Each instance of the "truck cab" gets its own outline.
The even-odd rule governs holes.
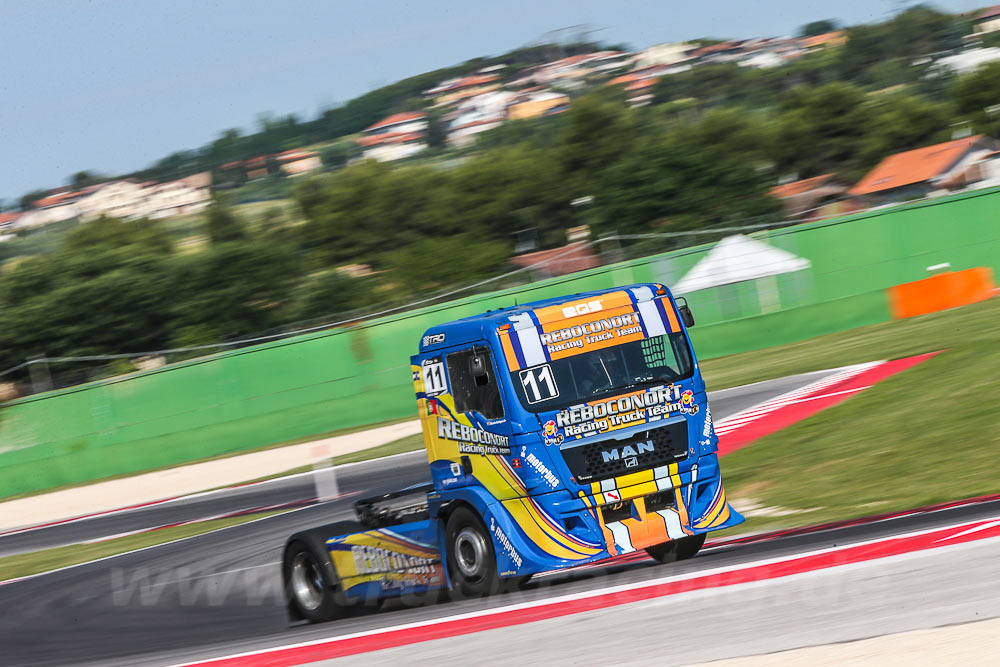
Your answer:
[[[360,581],[356,560],[337,553],[370,540],[401,555],[378,566],[404,580],[385,589],[378,576],[367,578],[369,595],[437,586],[461,595],[486,595],[538,573],[591,563],[642,549],[663,562],[690,557],[702,546],[706,533],[739,524],[744,520],[727,502],[719,468],[717,444],[705,387],[686,329],[694,320],[685,304],[679,307],[665,286],[652,283],[578,294],[504,308],[428,328],[410,362],[432,482],[418,489],[420,507],[376,511],[377,498],[359,502],[362,532],[324,538],[339,590],[348,595]],[[407,557],[416,557],[429,576],[406,579]],[[388,528],[393,535],[393,544],[375,534]],[[408,541],[409,551],[393,546]]]

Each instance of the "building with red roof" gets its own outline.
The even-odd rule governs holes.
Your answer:
[[[0,233],[17,228],[17,221],[23,214],[19,212],[0,212]]]
[[[922,198],[944,192],[948,181],[958,174],[965,171],[974,163],[996,150],[996,141],[983,135],[975,135],[888,156],[849,190],[849,195],[871,206]]]
[[[839,183],[833,174],[824,174],[815,177],[783,183],[771,189],[770,194],[781,201],[786,217],[790,219],[815,220],[830,216],[828,211],[838,208],[831,205],[844,199],[848,189],[845,185]]]
[[[834,48],[842,46],[847,43],[847,36],[845,31],[841,30],[838,30],[811,36],[803,37],[799,40],[799,45],[805,52],[812,52],[829,48]]]
[[[539,279],[560,276],[597,267],[600,263],[589,242],[579,241],[557,248],[526,253],[511,258],[510,262],[517,266],[524,268],[531,267],[532,278]]]
[[[996,5],[979,11],[972,19],[975,33],[982,34],[986,34],[1000,30],[1000,5]]]
[[[278,154],[275,157],[281,171],[290,176],[295,176],[317,170],[322,167],[322,162],[319,156],[316,152],[302,149],[291,149]]]
[[[407,112],[394,114],[366,128],[356,142],[364,149],[363,156],[367,159],[382,161],[392,161],[411,156],[427,148],[426,142],[428,125],[426,113],[421,112]]]

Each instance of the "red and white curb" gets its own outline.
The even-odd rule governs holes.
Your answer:
[[[758,439],[776,432],[837,404],[889,377],[918,364],[937,354],[934,352],[891,361],[878,361],[847,367],[818,381],[774,398],[722,420],[714,426],[719,439],[719,456],[730,453],[747,445]]]
[[[839,384],[886,362],[882,360],[845,367],[834,373],[819,380],[778,396],[719,421],[715,426],[716,433],[721,436],[751,422],[765,417],[776,410],[801,400],[808,400],[808,397],[816,395],[826,388]]]
[[[562,596],[368,631],[175,665],[172,667],[287,667],[379,650],[549,619],[688,592],[762,581],[871,561],[947,546],[1000,537],[1000,518],[994,517],[824,549],[778,558],[774,558]]]

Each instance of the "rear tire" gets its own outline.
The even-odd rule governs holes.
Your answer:
[[[337,578],[328,553],[316,545],[294,539],[286,548],[283,563],[283,576],[290,617],[294,619],[305,619],[312,623],[325,622],[345,616],[346,609],[339,591]]]
[[[647,555],[662,563],[669,563],[688,559],[697,554],[706,541],[706,534],[701,534],[681,538],[665,543],[646,548]]]
[[[491,537],[481,519],[472,511],[464,507],[459,507],[449,516],[446,526],[446,558],[452,584],[451,591],[452,597],[456,599],[477,598],[495,594],[501,590],[503,584],[497,574],[496,557]]]

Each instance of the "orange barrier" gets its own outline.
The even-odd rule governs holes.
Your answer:
[[[887,288],[891,315],[895,320],[939,311],[985,300],[993,296],[996,292],[992,269],[988,267],[977,267],[965,270],[943,273],[924,279]]]

